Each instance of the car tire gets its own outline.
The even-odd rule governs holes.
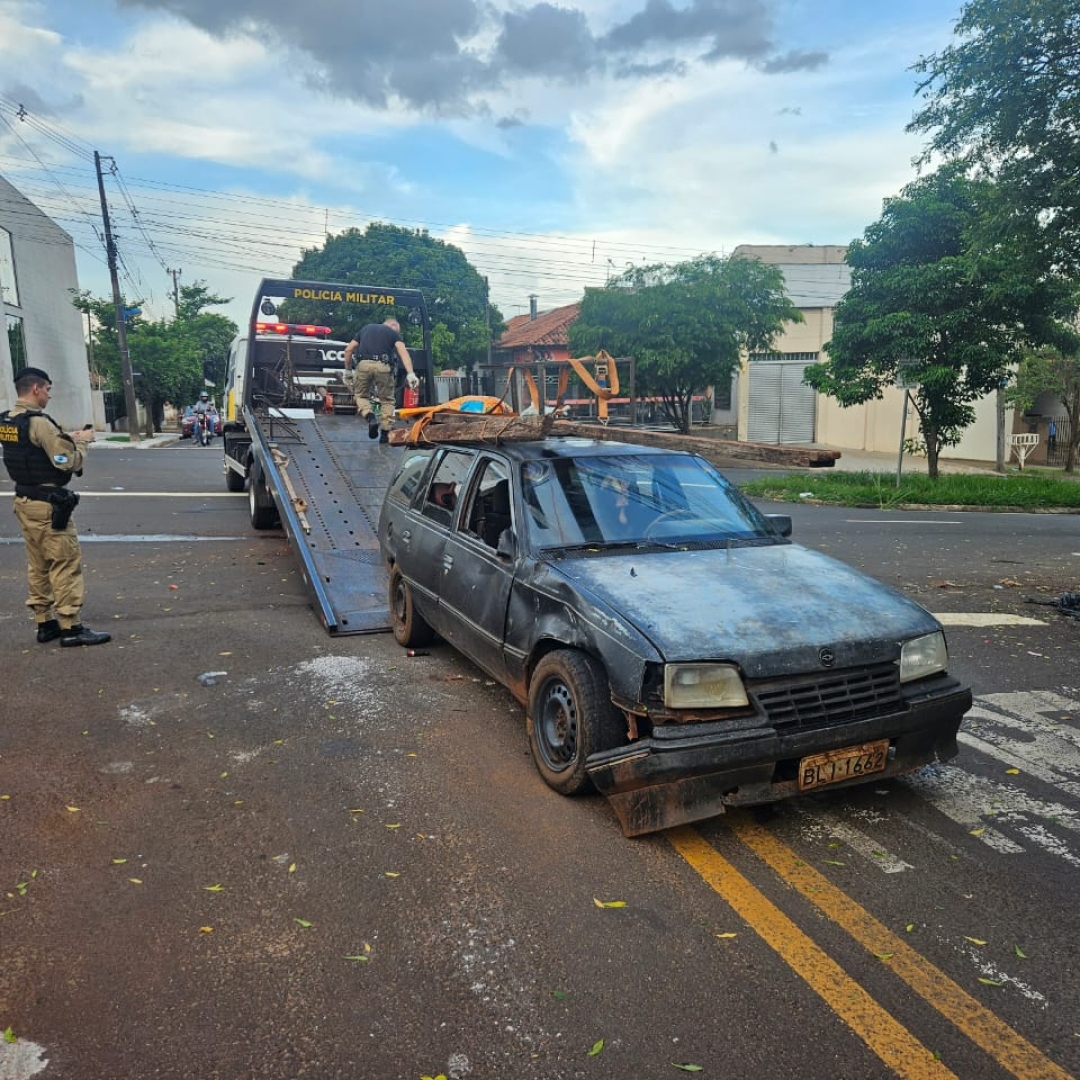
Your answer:
[[[391,571],[388,589],[388,605],[393,635],[399,645],[408,647],[428,645],[435,638],[435,632],[423,617],[416,611],[411,589],[399,570],[395,567]]]
[[[587,654],[574,650],[558,650],[545,655],[538,664],[530,681],[527,724],[530,748],[538,771],[552,789],[564,795],[576,795],[594,789],[585,768],[587,758],[598,751],[616,746],[625,740],[625,721],[611,702],[607,678],[601,666]]]
[[[249,506],[251,526],[255,529],[260,530],[273,528],[278,522],[277,511],[272,499],[263,482],[261,471],[252,470],[249,486]]]
[[[225,486],[229,492],[238,493],[243,491],[245,486],[245,477],[230,467],[226,467],[225,472]]]

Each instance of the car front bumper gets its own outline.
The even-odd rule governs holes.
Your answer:
[[[768,803],[798,794],[798,762],[807,755],[889,739],[885,770],[828,785],[845,787],[898,775],[937,761],[945,761],[958,754],[956,735],[963,717],[972,705],[971,691],[949,676],[935,679],[931,690],[917,688],[905,693],[905,708],[885,715],[806,730],[777,731],[773,728],[714,723],[657,729],[652,736],[590,757],[586,768],[596,788],[609,799],[626,836],[639,835],[721,814],[729,807]]]

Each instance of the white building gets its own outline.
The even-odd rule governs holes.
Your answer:
[[[71,303],[78,286],[73,239],[8,182],[0,176],[0,308],[5,332],[0,337],[0,411],[11,407],[16,399],[12,377],[16,369],[27,364],[44,369],[53,381],[53,398],[47,411],[65,428],[81,427],[94,419],[100,427],[105,419],[93,411],[82,314]]]
[[[905,391],[890,386],[881,400],[844,408],[837,401],[802,384],[803,368],[824,359],[824,345],[832,338],[834,307],[850,286],[850,269],[844,261],[845,247],[833,245],[739,245],[732,255],[753,258],[781,267],[790,299],[803,315],[803,324],[788,324],[776,340],[775,352],[743,361],[731,407],[737,416],[738,439],[752,442],[798,444],[816,443],[834,448],[896,453],[899,449]],[[965,431],[959,444],[942,450],[941,458],[995,461],[997,456],[996,402],[993,394],[975,403],[976,422]],[[906,438],[918,438],[917,419],[909,409]],[[1012,409],[1008,409],[1004,420],[1007,433],[1013,430]]]

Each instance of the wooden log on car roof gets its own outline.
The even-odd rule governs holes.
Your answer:
[[[510,441],[533,441],[547,437],[552,427],[553,417],[525,416],[505,416],[470,413],[432,413],[423,426],[391,430],[389,442],[393,445],[423,445],[452,442],[472,442],[495,443]]]
[[[712,461],[734,459],[767,463],[793,467],[832,467],[841,456],[841,451],[803,446],[793,446],[712,439],[672,432],[608,426],[568,421],[556,421],[552,428],[551,435],[563,435],[629,443],[692,452]]]
[[[551,436],[575,437],[650,446],[695,453],[717,464],[736,460],[767,463],[791,467],[832,467],[840,455],[839,451],[809,447],[751,443],[689,436],[674,432],[666,432],[557,420],[550,416],[497,416],[473,413],[442,412],[432,414],[417,438],[414,428],[393,430],[389,439],[393,445],[477,442],[532,441]]]

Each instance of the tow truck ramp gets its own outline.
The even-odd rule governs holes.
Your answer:
[[[254,438],[264,444],[259,457],[266,474],[265,481],[308,584],[314,592],[321,619],[331,635],[388,632],[387,579],[379,550],[377,531],[380,509],[386,489],[401,459],[401,451],[368,438],[367,425],[354,416],[299,415],[300,410],[273,410],[262,424],[252,425]]]

